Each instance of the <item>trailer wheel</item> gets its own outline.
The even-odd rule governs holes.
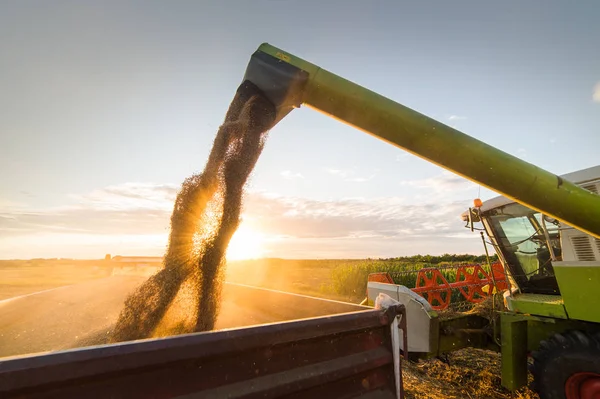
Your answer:
[[[541,342],[539,350],[533,353],[534,364],[532,370],[534,378],[534,386],[541,399],[600,399],[600,334],[591,335],[580,331],[570,331],[562,334],[556,334],[549,339]]]

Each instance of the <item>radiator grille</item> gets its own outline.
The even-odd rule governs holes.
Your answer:
[[[596,194],[599,194],[598,185],[599,184],[593,183],[589,184],[583,185],[581,187]]]
[[[583,235],[579,236],[575,236],[571,237],[571,242],[578,260],[581,261],[595,261],[596,257],[591,242],[590,237]],[[596,239],[596,243],[600,248],[600,241]]]

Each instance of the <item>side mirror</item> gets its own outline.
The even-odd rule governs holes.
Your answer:
[[[474,231],[474,223],[478,222],[481,220],[479,212],[479,208],[469,208],[468,213],[468,221],[469,227],[472,232]]]
[[[473,212],[473,208],[469,208],[468,215],[468,219],[469,227],[472,233],[474,230]]]

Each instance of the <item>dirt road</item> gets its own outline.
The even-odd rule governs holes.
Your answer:
[[[0,357],[59,350],[105,343],[118,316],[126,297],[135,287],[143,282],[144,277],[123,275],[105,278],[0,301]],[[222,309],[215,329],[222,329],[289,320],[360,310],[361,307],[333,301],[319,300],[304,296],[230,283],[224,285]]]

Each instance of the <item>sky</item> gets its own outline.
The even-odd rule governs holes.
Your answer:
[[[600,4],[595,0],[573,2],[553,1],[361,1],[347,0],[313,1],[104,1],[100,2],[7,0],[0,5],[0,258],[68,257],[97,259],[106,255],[162,255],[166,244],[173,201],[183,178],[202,170],[216,132],[252,54],[262,42],[268,42],[383,95],[552,172],[562,174],[599,164],[596,152],[600,145]],[[497,194],[312,110],[303,108],[293,111],[270,132],[268,142],[247,187],[242,224],[231,245],[230,258],[260,257],[307,258],[391,257],[416,254],[484,253],[479,236],[465,229],[459,215],[478,197],[491,198]]]

